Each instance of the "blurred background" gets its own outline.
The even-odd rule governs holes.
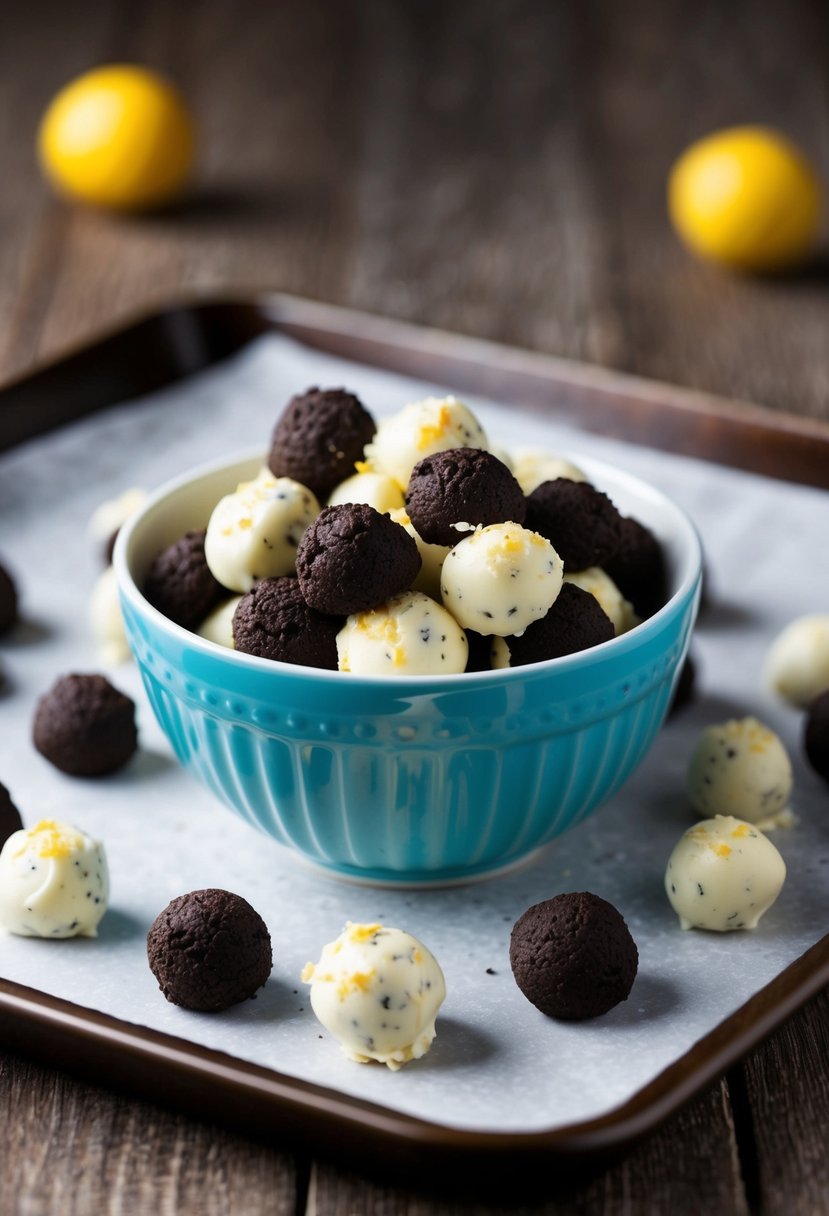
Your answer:
[[[3,5],[0,21],[0,378],[4,381],[153,307],[184,299],[282,291],[613,367],[816,416],[826,416],[829,397],[829,264],[819,248],[805,266],[775,276],[738,273],[697,258],[680,242],[667,216],[666,186],[672,163],[693,140],[736,123],[767,123],[796,141],[825,183],[829,174],[828,5],[804,0],[586,0],[566,4],[555,0],[180,0],[78,0],[74,3],[36,1]],[[45,183],[36,155],[37,128],[50,99],[69,79],[101,63],[138,62],[161,71],[179,88],[196,127],[198,151],[191,189],[176,206],[151,214],[114,213],[64,201]]]

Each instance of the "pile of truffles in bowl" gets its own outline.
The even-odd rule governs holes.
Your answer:
[[[114,551],[124,622],[151,704],[179,759],[241,817],[311,861],[344,876],[408,885],[462,880],[512,866],[580,820],[615,792],[644,757],[664,718],[687,647],[699,597],[701,551],[694,528],[680,509],[656,489],[601,462],[534,453],[520,457],[492,447],[477,417],[455,397],[417,401],[377,425],[357,398],[344,390],[310,390],[290,401],[274,428],[270,450],[197,470],[159,489],[122,530]]]

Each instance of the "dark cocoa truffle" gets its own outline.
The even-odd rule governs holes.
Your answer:
[[[227,590],[215,579],[206,562],[204,544],[206,534],[204,529],[190,531],[159,553],[153,561],[144,584],[144,593],[148,601],[159,611],[175,623],[187,629],[195,629],[208,614],[227,594]]]
[[[10,835],[23,828],[22,819],[18,810],[12,800],[8,789],[0,782],[0,849]]]
[[[160,913],[149,930],[147,941],[148,962],[163,994],[171,1003],[194,1011],[219,1012],[253,996],[266,982],[272,970],[272,951],[270,935],[264,921],[248,902],[239,896],[223,889],[202,889],[177,897]]]
[[[592,647],[609,640],[615,636],[614,626],[593,595],[574,584],[565,582],[552,606],[544,617],[530,624],[521,636],[504,638],[510,654],[510,666],[514,667],[563,656]]]
[[[16,586],[11,576],[4,566],[0,563],[0,634],[9,630],[18,621],[18,598]]]
[[[510,960],[516,983],[528,1000],[547,1016],[565,1020],[580,1020],[601,1016],[628,997],[638,970],[638,950],[622,916],[612,904],[589,892],[561,894],[531,907],[515,922],[510,941]]]
[[[664,555],[657,539],[649,529],[633,518],[623,517],[621,521],[620,538],[617,550],[604,564],[605,571],[614,581],[626,599],[632,603],[638,616],[645,619],[661,608],[668,599],[668,581]]]
[[[291,399],[277,422],[272,435],[268,464],[273,475],[290,477],[308,487],[321,499],[325,499],[337,483],[353,473],[355,462],[363,458],[365,445],[372,439],[376,429],[374,420],[356,396],[341,388],[324,390],[314,387]]]
[[[297,578],[286,576],[262,580],[240,600],[233,617],[233,634],[236,649],[242,652],[289,663],[334,670],[338,667],[336,637],[344,618],[325,615],[310,608],[304,599]]]
[[[493,636],[483,636],[475,630],[465,629],[468,645],[468,657],[465,669],[466,673],[492,670]]]
[[[526,515],[526,499],[518,482],[505,464],[489,452],[482,449],[455,448],[424,457],[414,466],[406,493],[406,510],[418,534],[427,542],[452,546],[464,536],[452,526],[459,522],[484,525],[507,522],[523,523]]]
[[[369,610],[410,588],[421,566],[421,559],[415,540],[405,529],[367,504],[345,504],[326,507],[305,531],[297,551],[296,566],[301,592],[307,604],[318,611],[338,616]]]
[[[620,545],[622,517],[608,496],[587,482],[578,482],[563,478],[541,483],[527,498],[526,527],[546,537],[553,545],[564,563],[565,572],[576,572],[594,566],[604,567]]]
[[[33,724],[33,742],[38,751],[61,771],[74,776],[91,777],[107,775],[119,769],[132,757],[137,747],[137,733],[134,702],[110,684],[104,676],[93,674],[69,674],[60,678],[37,704]]]
[[[811,705],[805,721],[803,741],[805,753],[811,766],[820,776],[829,782],[829,689],[819,695]]]

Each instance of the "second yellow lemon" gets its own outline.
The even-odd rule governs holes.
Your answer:
[[[820,222],[821,196],[819,180],[808,161],[792,142],[777,132],[761,126],[741,126],[718,131],[691,145],[674,164],[669,177],[668,202],[671,219],[682,240],[697,254],[723,264],[745,270],[770,271],[787,268],[802,261],[815,247]]]
[[[192,168],[195,144],[193,124],[179,93],[159,74],[139,65],[115,64],[97,68],[74,79],[55,96],[42,118],[38,140],[41,163],[50,182],[63,194],[97,206],[128,210],[142,210],[167,203],[179,196]]]

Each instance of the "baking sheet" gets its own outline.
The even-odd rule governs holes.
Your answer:
[[[346,384],[379,416],[445,386],[415,382],[313,352],[280,336],[262,338],[231,361],[138,403],[127,404],[22,447],[0,459],[0,553],[21,584],[25,624],[0,644],[7,685],[0,697],[0,778],[10,789],[28,825],[47,815],[74,821],[106,842],[112,879],[112,902],[97,940],[56,942],[0,937],[0,975],[21,984],[443,1126],[476,1131],[542,1132],[608,1113],[622,1104],[826,933],[829,848],[825,787],[800,758],[801,716],[775,701],[762,685],[761,667],[771,638],[793,615],[826,609],[825,565],[814,559],[829,532],[829,498],[823,493],[583,434],[479,399],[467,398],[493,437],[503,443],[603,457],[667,490],[692,514],[706,545],[711,604],[700,621],[693,649],[699,668],[699,699],[667,725],[645,763],[617,798],[523,870],[479,884],[442,891],[386,891],[356,886],[319,874],[235,818],[178,767],[148,708],[133,664],[110,668],[101,662],[87,619],[88,596],[100,565],[86,528],[95,507],[134,484],[150,489],[192,465],[266,441],[286,398],[310,384]],[[774,834],[790,873],[783,894],[753,934],[682,933],[662,891],[664,865],[676,839],[693,820],[684,796],[684,767],[702,724],[752,711],[780,733],[794,758],[796,827]],[[431,1054],[397,1073],[347,1062],[313,1016],[299,972],[349,920],[384,920],[408,929],[429,944],[445,971],[448,991]],[[592,890],[620,907],[640,948],[640,972],[629,1000],[598,1021],[566,1026],[546,1019],[523,998],[511,978],[507,953],[511,924],[528,905],[562,890]],[[274,942],[275,972],[259,998],[218,1016],[192,1014],[165,1003],[147,967],[144,942],[149,923],[174,895],[204,886],[224,886],[245,896],[267,920]],[[61,776],[33,751],[28,735],[35,701],[60,673],[103,670],[138,701],[142,751],[125,772],[101,781],[80,781]]]

